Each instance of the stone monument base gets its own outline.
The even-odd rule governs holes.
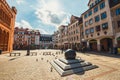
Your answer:
[[[67,60],[63,58],[59,59],[57,59],[49,63],[57,70],[57,72],[62,76],[64,76],[72,74],[82,72],[86,72],[84,71],[90,70],[95,68],[99,68],[97,67],[99,66],[93,65],[89,62],[85,62],[84,60],[78,59],[71,60]]]

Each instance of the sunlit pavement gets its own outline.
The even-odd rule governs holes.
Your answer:
[[[116,57],[111,57],[99,55],[86,53],[81,53],[77,52],[77,58],[80,58],[86,61],[96,65],[100,67],[89,71],[84,72],[86,73],[81,73],[70,75],[63,77],[62,77],[53,69],[52,73],[51,70],[51,66],[49,62],[55,59],[55,58],[59,58],[64,57],[64,54],[57,54],[57,55],[54,53],[61,51],[59,50],[32,50],[32,52],[36,52],[38,53],[37,56],[25,56],[27,51],[17,51],[21,53],[21,56],[14,56],[10,57],[9,54],[4,54],[0,55],[0,80],[120,80],[120,58]],[[42,54],[44,52],[50,52],[55,54],[55,56],[51,55],[46,55],[46,56]],[[43,57],[43,61],[42,59]]]

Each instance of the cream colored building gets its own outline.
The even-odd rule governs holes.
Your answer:
[[[111,11],[112,21],[114,29],[112,30],[114,30],[115,38],[115,42],[114,42],[116,46],[120,48],[120,0],[116,0],[116,2],[112,0],[110,0],[111,2],[110,3]]]
[[[84,38],[83,31],[82,17],[79,17],[81,18],[72,15],[70,20],[70,24],[66,25],[68,26],[63,25],[59,26],[58,32],[57,30],[54,34],[55,37],[56,35],[55,39],[56,37],[55,41],[56,39],[55,43],[58,49],[63,49],[61,48],[65,49],[69,49],[80,50],[80,46],[82,42],[82,38]]]
[[[77,17],[72,15],[70,20],[70,24],[68,26],[68,36],[69,48],[77,50],[79,50],[81,42],[81,40],[80,36],[81,32],[80,27],[82,27],[81,23],[79,22],[82,21],[82,18]]]
[[[68,40],[68,26],[64,26],[62,30],[61,31],[61,44],[63,49],[68,49],[68,43],[69,45]]]
[[[83,20],[84,32],[84,38],[87,42],[87,48],[88,48],[93,51],[107,51],[107,52],[111,50],[112,49],[114,45],[113,46],[114,42],[114,35],[112,23],[111,12],[110,13],[109,1],[107,0],[89,0],[89,4],[88,2],[89,9],[85,12],[82,15]]]
[[[90,8],[82,14],[80,18],[72,15],[70,20],[70,24],[68,24],[67,30],[63,30],[66,28],[60,27],[59,30],[59,38],[58,42],[59,46],[64,44],[67,43],[67,48],[76,49],[74,50],[78,50],[82,47],[79,46],[84,46],[89,50],[94,51],[98,51],[111,52],[109,53],[113,52],[113,48],[117,47],[116,46],[120,47],[120,0],[89,0],[88,7]],[[67,32],[68,34],[65,33]]]
[[[53,36],[54,34],[54,43],[53,41],[54,47],[55,49],[59,49],[60,47],[60,37],[59,39],[60,35],[58,30],[55,32],[54,32]]]

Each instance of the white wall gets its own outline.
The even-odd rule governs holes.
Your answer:
[[[39,45],[39,35],[36,35],[35,38],[35,45]]]

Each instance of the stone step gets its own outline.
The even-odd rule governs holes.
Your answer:
[[[77,73],[83,72],[84,74],[84,72],[92,69],[99,68],[95,65],[89,65],[91,66],[87,66],[80,68],[76,68],[71,70],[63,71],[62,75],[60,76],[64,76]]]
[[[84,62],[72,64],[68,64],[70,65],[64,63],[61,61],[57,59],[58,60],[54,60],[54,62],[64,70],[75,69],[73,68],[78,68],[86,66],[93,65],[89,62]]]
[[[95,65],[91,65],[79,68],[76,68],[69,70],[64,71],[64,70],[53,61],[49,64],[51,64],[61,76],[64,76],[77,73],[82,72],[86,72],[84,71],[90,70],[95,68],[99,68]]]
[[[81,59],[70,60],[67,60],[63,58],[60,59],[58,59],[66,64],[73,64],[83,62],[85,61]]]
[[[50,61],[50,63],[57,72],[62,76],[64,71],[55,63],[54,62],[53,60],[51,63]]]

